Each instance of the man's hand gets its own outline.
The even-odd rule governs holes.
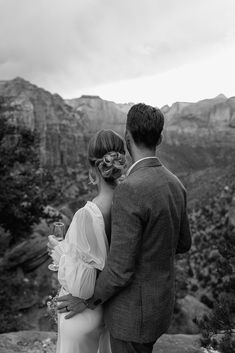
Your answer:
[[[67,319],[71,318],[77,314],[82,313],[87,307],[87,306],[84,301],[84,300],[77,297],[75,297],[70,294],[63,296],[57,298],[57,302],[61,302],[62,303],[58,305],[57,309],[59,313],[62,313],[69,312],[69,314],[65,316],[65,319]]]

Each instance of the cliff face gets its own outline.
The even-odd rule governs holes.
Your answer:
[[[220,95],[212,99],[203,100],[196,103],[178,102],[174,103],[171,107],[167,106],[161,107],[165,117],[165,133],[164,131],[165,142],[169,145],[180,145],[183,143],[193,146],[207,146],[211,143],[227,145],[232,143],[235,136],[235,104],[235,96],[228,99],[224,95]],[[80,98],[68,100],[65,102],[72,107],[83,116],[88,123],[90,132],[94,132],[102,128],[110,128],[122,133],[125,129],[126,115],[132,104],[117,104],[113,102],[106,101],[97,96],[83,96]]]
[[[54,95],[24,80],[18,78],[11,81],[0,81],[0,97],[10,97],[4,113],[14,124],[23,125],[39,132],[41,141],[40,150],[42,164],[53,167],[57,166],[74,167],[79,161],[79,154],[85,155],[88,137],[100,129],[113,129],[122,134],[124,133],[127,113],[132,104],[117,104],[113,102],[103,100],[97,96],[83,96],[79,98],[64,101],[59,95]],[[179,175],[214,167],[221,169],[225,166],[234,164],[235,154],[235,97],[227,98],[223,94],[211,99],[207,99],[194,103],[180,102],[174,103],[171,107],[167,106],[161,107],[165,117],[164,141],[159,148],[158,153],[164,164]]]
[[[125,130],[126,116],[128,111],[133,104],[117,104],[113,102],[104,100],[97,96],[90,96],[84,95],[83,97],[67,100],[65,102],[75,109],[75,111],[81,114],[85,119],[88,123],[90,133],[93,133],[101,129],[112,129],[122,134],[123,134]]]
[[[170,107],[163,109],[166,117],[166,137],[169,144],[179,144],[183,141],[189,143],[190,141],[192,145],[199,145],[207,146],[210,142],[213,143],[228,144],[233,142],[235,132],[233,129],[235,126],[235,96],[228,99],[224,95],[220,95],[212,99],[208,99],[200,101],[196,103],[175,103]]]
[[[39,133],[40,139],[40,156],[42,165],[53,167],[60,166],[73,166],[79,162],[79,154],[84,153],[85,147],[84,138],[85,124],[80,113],[75,111],[69,106],[65,102],[59,95],[54,95],[20,78],[9,81],[0,81],[0,96],[2,99],[4,114],[13,124],[20,126],[24,126]]]
[[[163,159],[169,167],[180,175],[182,173],[190,173],[196,170],[202,170],[209,167],[213,167],[221,169],[234,164],[235,154],[235,131],[234,127],[235,115],[235,96],[227,99],[224,95],[220,95],[212,99],[206,99],[195,103],[179,102],[175,103],[170,107],[165,105],[162,109],[165,115],[165,124],[164,141],[160,153]]]
[[[203,100],[196,103],[179,102],[175,103],[170,107],[166,105],[162,108],[165,118],[164,141],[160,147],[158,153],[163,162],[173,171],[179,174],[214,166],[219,167],[232,163],[235,153],[235,147],[234,143],[235,135],[235,97],[227,99],[224,95],[220,95],[212,99]],[[96,96],[83,96],[79,98],[65,101],[70,105],[85,118],[88,123],[90,133],[92,133],[102,128],[112,128],[123,135],[125,129],[126,115],[132,104],[116,104],[112,102],[106,101]]]

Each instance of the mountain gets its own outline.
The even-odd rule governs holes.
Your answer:
[[[163,148],[163,154],[176,161],[177,155],[181,155],[178,161],[184,162],[182,166],[187,169],[197,170],[212,166],[223,166],[232,164],[235,156],[235,97],[227,98],[222,94],[214,98],[202,100],[196,103],[179,102],[175,103],[170,107],[163,107],[163,111],[165,116],[165,148]]]
[[[182,139],[189,141],[194,144],[199,144],[208,145],[208,140],[213,141],[217,140],[221,143],[231,143],[234,137],[235,119],[235,97],[227,98],[222,94],[212,99],[207,99],[194,103],[175,103],[170,107],[164,109],[164,113],[166,117],[166,128],[168,143],[172,139],[171,143],[176,143],[180,142],[175,137],[179,135]]]
[[[59,95],[53,94],[26,81],[21,78],[17,78],[10,81],[0,81],[1,112],[14,124],[20,126],[24,126],[37,132],[40,137],[40,156],[42,164],[50,167],[63,166],[73,166],[79,162],[79,154],[85,153],[85,123],[81,115],[67,104]]]
[[[9,81],[0,81],[0,94],[2,109],[4,113],[14,124],[27,126],[31,129],[37,131],[40,136],[40,153],[42,165],[53,167],[62,166],[66,168],[77,166],[81,157],[85,158],[88,138],[96,131],[103,128],[111,128],[122,134],[124,133],[127,112],[134,103],[118,104],[102,99],[98,96],[85,95],[75,99],[65,100],[57,94],[52,94],[20,78]],[[157,152],[163,163],[171,170],[179,176],[189,189],[196,190],[196,198],[217,185],[218,179],[223,185],[227,176],[232,175],[234,166],[235,154],[235,97],[228,98],[221,94],[213,99],[205,99],[195,103],[183,102],[176,102],[171,106],[165,105],[161,109],[165,116],[164,139]]]
[[[128,111],[133,104],[134,103],[124,104],[117,104],[113,102],[101,99],[99,96],[84,95],[79,98],[71,99],[65,102],[72,107],[83,116],[88,123],[90,133],[94,133],[100,129],[113,129],[119,133],[123,134],[125,130],[126,116]]]
[[[161,109],[165,116],[164,141],[159,150],[159,154],[167,166],[171,168],[174,172],[183,173],[186,171],[197,170],[212,166],[231,163],[234,156],[235,120],[235,97],[227,98],[222,94],[212,99],[206,99],[196,103],[180,102],[176,102],[170,107],[166,105]],[[118,104],[104,100],[97,96],[82,96],[82,97],[65,101],[70,105],[85,118],[88,123],[89,131],[92,133],[102,128],[111,128],[123,134],[125,127],[126,115],[133,103],[125,104]]]
[[[196,103],[180,102],[176,102],[170,108],[167,104],[161,109],[165,116],[165,131],[164,135],[166,143],[170,145],[178,145],[184,143],[197,146],[198,145],[208,146],[209,141],[213,143],[217,141],[224,144],[230,144],[234,138],[235,116],[235,97],[227,98],[221,94],[215,98],[202,100]],[[83,97],[67,100],[66,103],[74,108],[75,110],[83,115],[89,126],[89,131],[94,132],[102,128],[111,128],[121,133],[125,130],[126,115],[133,103],[123,104],[118,104],[102,99],[98,96],[94,96],[84,95]]]
[[[235,145],[235,97],[228,98],[221,94],[215,98],[202,100],[196,103],[182,102],[176,102],[171,106],[165,105],[161,109],[165,117],[164,137],[163,142],[159,147],[157,153],[164,164],[171,170],[178,175],[185,185],[188,187],[190,200],[204,199],[209,194],[214,192],[219,185],[225,185],[229,177],[234,175]],[[71,106],[84,117],[88,124],[88,130],[92,133],[102,128],[112,128],[123,135],[125,128],[126,115],[133,103],[125,104],[118,104],[104,100],[97,96],[86,96],[66,101],[66,103]]]

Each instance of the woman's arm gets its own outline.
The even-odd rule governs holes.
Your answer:
[[[97,269],[102,270],[105,260],[104,255],[97,240],[97,231],[99,231],[99,224],[94,223],[96,220],[90,211],[83,208],[76,213],[68,230],[62,249],[59,244],[55,250],[60,253],[63,249],[59,262],[58,279],[61,285],[70,293],[75,296],[86,299],[92,296],[94,292],[95,283],[97,276]],[[97,229],[95,229],[95,225],[97,225]]]

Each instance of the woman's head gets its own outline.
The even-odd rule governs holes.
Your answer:
[[[123,174],[123,170],[126,164],[125,153],[124,141],[120,135],[111,130],[101,130],[94,135],[91,139],[89,143],[88,150],[88,159],[90,166],[94,172],[98,173],[106,183],[113,185],[116,181]]]

